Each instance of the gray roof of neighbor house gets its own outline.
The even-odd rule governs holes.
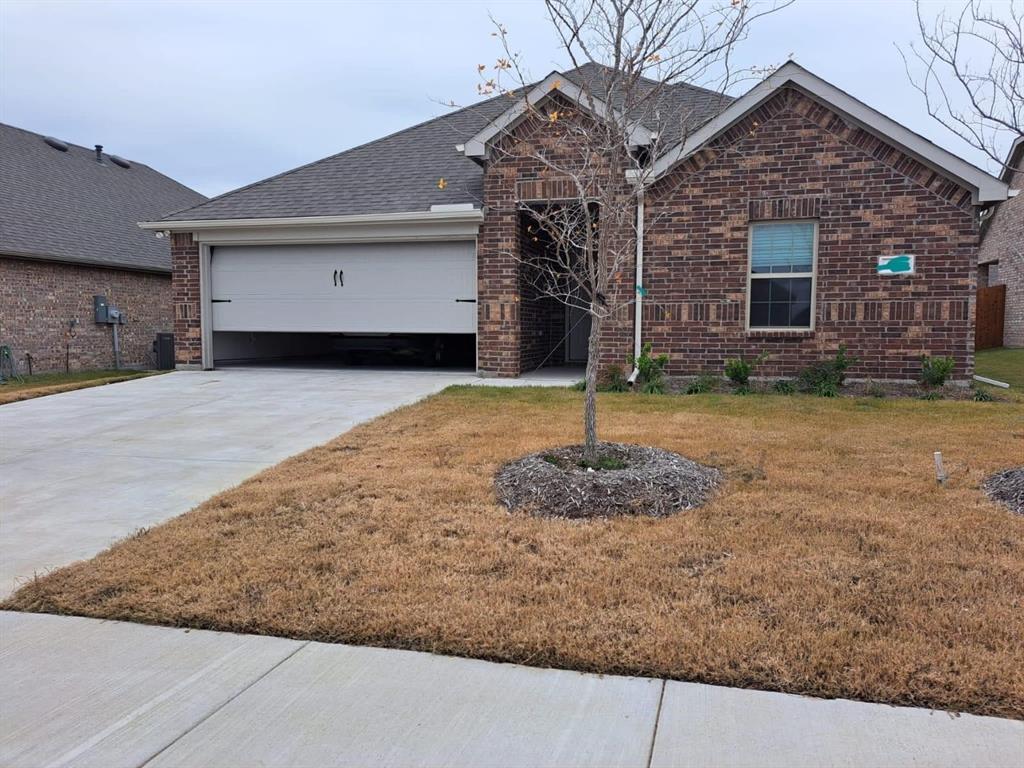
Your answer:
[[[64,151],[48,144],[42,135],[0,123],[0,254],[150,271],[170,272],[171,262],[168,242],[138,228],[138,221],[158,219],[171,212],[203,201],[207,198],[143,164],[103,153],[101,162],[97,162],[95,150],[63,142]]]
[[[168,221],[180,221],[348,215],[426,211],[433,205],[468,203],[480,204],[483,196],[481,165],[456,150],[456,145],[465,142],[513,105],[515,96],[499,96],[230,192],[164,218]],[[667,146],[681,131],[681,124],[702,124],[732,101],[730,97],[684,83],[666,86],[660,99],[660,122],[674,127],[661,140]],[[591,84],[595,93],[602,93],[598,84],[606,69],[593,62],[563,74],[579,85]],[[444,190],[437,188],[441,177],[447,182]]]

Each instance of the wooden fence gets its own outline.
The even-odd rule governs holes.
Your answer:
[[[1003,346],[1003,338],[1006,284],[977,289],[976,311],[975,348],[979,350]]]

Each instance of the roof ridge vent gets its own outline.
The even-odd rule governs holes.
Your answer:
[[[108,155],[109,159],[116,165],[123,168],[127,169],[131,167],[131,163],[127,160],[119,156],[115,155]]]
[[[59,151],[63,152],[67,152],[70,146],[68,143],[51,136],[44,136],[43,139],[46,144]]]

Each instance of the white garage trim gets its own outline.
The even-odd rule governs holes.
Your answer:
[[[438,210],[395,213],[337,216],[141,222],[140,228],[162,232],[192,232],[198,241],[213,244],[257,244],[360,242],[386,242],[390,241],[475,239],[485,214],[481,209],[469,208],[457,210]]]

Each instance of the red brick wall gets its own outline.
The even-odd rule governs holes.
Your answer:
[[[791,376],[813,360],[833,354],[842,342],[861,360],[849,376],[914,380],[920,372],[920,354],[952,355],[957,363],[954,378],[965,379],[973,373],[973,311],[977,237],[968,191],[948,181],[796,91],[786,89],[696,157],[687,161],[648,191],[646,201],[644,339],[670,355],[669,374],[720,373],[726,357],[771,354],[757,374]],[[755,219],[816,218],[819,224],[815,330],[797,333],[761,333],[745,331],[749,223]],[[878,255],[915,253],[917,274],[903,278],[881,278],[874,273]]]
[[[127,367],[151,367],[154,363],[150,354],[156,333],[172,331],[171,278],[167,275],[76,265],[66,263],[0,258],[0,344],[9,345],[21,372],[27,372],[25,353],[33,355],[33,372],[63,371],[65,367],[65,343],[70,340],[69,357],[71,371],[114,367],[111,326],[94,323],[93,295],[105,295],[109,303],[125,313],[126,321],[118,330],[122,353],[122,364]],[[73,338],[67,339],[68,322],[73,318],[78,320]]]
[[[997,278],[991,283],[1007,285],[1004,321],[1004,345],[1008,347],[1024,347],[1024,192],[1000,204],[988,225],[979,253],[979,260],[983,262],[999,261],[994,271]],[[1010,185],[1012,189],[1024,189],[1024,168],[1014,174]]]
[[[171,238],[171,250],[173,274],[172,289],[174,311],[175,361],[177,365],[198,366],[202,361],[200,278],[199,244],[194,241],[191,233],[172,233]]]
[[[574,112],[574,105],[562,104],[562,118],[555,123],[540,119],[527,119],[495,147],[484,171],[484,203],[487,213],[478,238],[478,359],[481,372],[511,377],[536,367],[559,342],[549,337],[556,331],[564,337],[564,308],[553,308],[550,302],[533,303],[518,257],[521,242],[519,202],[526,201],[542,202],[572,199],[576,193],[565,190],[566,180],[534,156],[539,148],[552,163],[564,168],[577,166],[584,154],[572,129],[573,121],[586,119]],[[602,363],[623,362],[631,349],[632,315],[625,307],[602,325]],[[630,255],[621,272],[613,280],[608,299],[613,304],[632,295],[633,247],[630,229],[615,234],[616,246]],[[561,365],[565,358],[556,351],[546,359],[548,365]]]

